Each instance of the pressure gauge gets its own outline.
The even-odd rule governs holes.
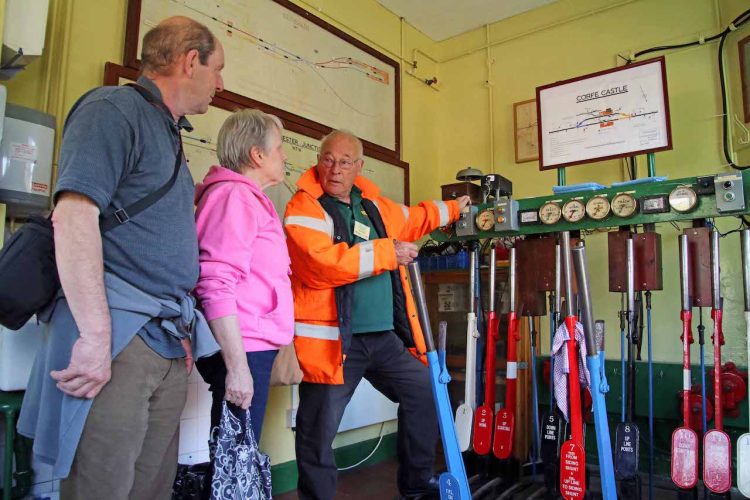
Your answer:
[[[481,212],[477,215],[475,219],[476,225],[481,231],[488,231],[494,228],[494,213],[492,209],[488,209]]]
[[[583,219],[585,215],[585,205],[581,200],[575,199],[567,202],[563,205],[562,210],[562,217],[568,222],[572,223],[576,223]]]
[[[612,212],[617,216],[625,218],[631,217],[636,213],[637,207],[637,201],[630,193],[619,193],[612,199],[611,206]]]
[[[539,215],[540,219],[543,224],[549,225],[557,223],[560,219],[561,215],[561,208],[557,203],[553,202],[547,202],[541,206],[539,210]]]
[[[609,214],[611,206],[609,200],[603,196],[595,196],[588,200],[586,207],[586,212],[589,217],[594,220],[603,220]]]
[[[669,195],[669,204],[674,211],[682,213],[691,211],[696,206],[698,199],[696,192],[689,186],[679,186],[674,188]]]

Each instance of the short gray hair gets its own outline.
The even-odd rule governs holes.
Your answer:
[[[337,137],[341,136],[346,137],[353,141],[356,145],[358,152],[358,159],[362,159],[364,154],[363,149],[363,145],[360,139],[352,132],[348,130],[344,129],[339,129],[332,131],[324,137],[321,141],[320,151],[322,152],[325,148],[326,144],[331,140]]]
[[[218,135],[217,154],[220,165],[241,174],[243,170],[251,165],[250,150],[254,147],[258,147],[267,153],[270,148],[271,132],[274,127],[282,134],[283,128],[281,120],[275,115],[268,114],[256,109],[242,109],[231,114],[222,125]]]
[[[141,54],[142,71],[164,75],[168,74],[173,63],[182,55],[192,50],[197,50],[200,63],[206,66],[209,58],[216,48],[216,38],[206,26],[189,18],[182,16],[175,16],[161,22],[144,36]]]

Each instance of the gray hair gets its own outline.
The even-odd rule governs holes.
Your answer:
[[[320,151],[322,152],[325,148],[328,142],[337,137],[342,136],[348,138],[355,143],[358,152],[357,159],[363,159],[363,145],[361,141],[355,134],[348,130],[344,129],[339,129],[332,131],[324,137],[321,141]]]
[[[142,71],[164,75],[168,74],[173,63],[182,55],[192,50],[197,50],[200,63],[206,65],[210,56],[216,48],[216,38],[206,26],[189,18],[181,16],[176,16],[165,20],[149,31],[144,36],[141,54]]]
[[[265,113],[256,109],[242,109],[231,114],[222,125],[218,135],[217,154],[221,166],[241,174],[244,169],[251,165],[250,150],[254,147],[259,147],[266,153],[270,150],[271,132],[274,127],[281,133],[283,129],[282,122],[277,116]]]

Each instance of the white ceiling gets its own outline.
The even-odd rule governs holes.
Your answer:
[[[441,41],[484,25],[489,24],[533,9],[551,3],[557,0],[377,0],[381,5],[408,22],[435,41]]]

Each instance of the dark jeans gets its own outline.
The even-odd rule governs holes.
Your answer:
[[[250,415],[253,432],[257,441],[260,441],[262,428],[269,391],[269,385],[271,370],[278,350],[269,350],[265,351],[251,352],[246,353],[248,363],[253,380],[254,391],[250,408]],[[222,405],[225,393],[226,368],[220,351],[212,356],[198,360],[196,365],[203,379],[209,384],[209,388],[212,393],[211,425],[212,429],[220,424]]]
[[[397,483],[402,495],[425,490],[431,476],[439,431],[428,369],[411,355],[394,332],[380,332],[354,335],[344,366],[344,385],[301,383],[299,388],[300,402],[297,413],[295,446],[299,474],[298,493],[300,499],[332,500],[336,491],[337,473],[332,444],[346,406],[363,376],[378,390],[391,400],[398,403],[398,424],[397,449],[399,464]]]
[[[279,350],[268,350],[266,351],[250,352],[246,353],[248,363],[253,380],[254,391],[249,410],[252,428],[257,441],[260,441],[262,428],[269,391],[270,376],[274,360]],[[220,422],[225,391],[226,368],[220,351],[209,357],[200,359],[195,363],[198,370],[212,393],[211,429],[218,426]],[[213,467],[211,467],[204,478],[201,500],[206,500],[210,498]],[[242,411],[234,405],[229,405],[230,410],[242,419],[235,411]]]

